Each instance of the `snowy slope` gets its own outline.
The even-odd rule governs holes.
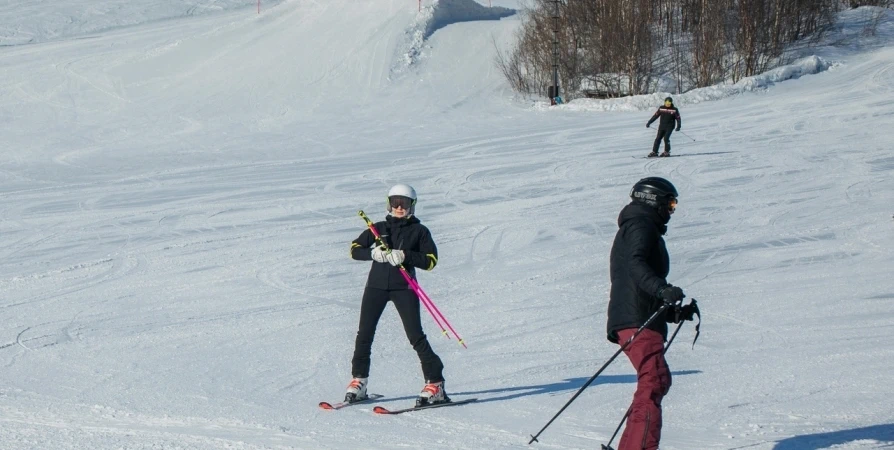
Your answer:
[[[673,136],[675,159],[644,160],[655,133],[643,128],[661,94],[610,102],[579,101],[554,109],[513,96],[493,64],[494,48],[508,44],[519,22],[516,16],[449,23],[422,40],[438,2],[406,0],[289,0],[251,4],[223,1],[185,3],[153,0],[108,3],[100,16],[77,0],[1,6],[0,143],[0,328],[0,449],[481,449],[520,448],[618,348],[604,339],[609,247],[631,184],[645,175],[666,176],[682,193],[667,239],[672,259],[671,281],[700,301],[705,324],[694,350],[692,326],[686,326],[668,355],[675,383],[666,400],[662,449],[880,449],[894,446],[891,359],[894,354],[892,176],[894,161],[887,142],[894,106],[894,19],[890,11],[875,37],[858,33],[867,9],[848,12],[830,43],[796,64],[733,86],[721,86],[678,96],[685,132]],[[338,401],[347,382],[360,299],[368,265],[347,258],[348,243],[363,230],[357,209],[381,219],[386,188],[399,181],[413,184],[421,195],[417,213],[433,233],[441,253],[436,271],[420,274],[420,283],[470,346],[468,350],[441,336],[429,317],[422,317],[433,345],[446,364],[447,389],[455,399],[478,397],[478,404],[392,417],[375,416],[368,405],[331,413],[317,408],[319,400]],[[627,406],[636,380],[621,357],[541,437],[536,449],[593,449],[606,442]],[[422,383],[419,366],[392,308],[378,326],[370,385],[388,408],[411,404]],[[439,11],[438,17],[464,18],[459,9]],[[493,6],[517,9],[520,2],[503,0]]]

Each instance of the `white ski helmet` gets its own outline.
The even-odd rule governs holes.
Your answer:
[[[412,201],[410,206],[407,210],[407,218],[415,213],[415,208],[417,197],[415,189],[407,184],[397,184],[388,191],[388,196],[386,200],[386,207],[388,212],[392,213],[391,201],[391,197],[403,197],[408,198]]]

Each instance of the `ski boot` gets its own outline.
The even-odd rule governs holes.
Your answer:
[[[650,152],[647,156],[648,158],[657,157],[658,155],[658,153],[653,151],[654,152]]]
[[[444,381],[438,382],[427,382],[416,401],[416,407],[425,406],[449,402],[451,401],[447,395],[444,386]]]
[[[660,157],[669,157],[670,155],[671,154],[667,151],[663,151],[659,156]]]
[[[355,378],[352,379],[347,388],[344,401],[350,403],[351,403],[367,399],[367,390],[368,378]]]

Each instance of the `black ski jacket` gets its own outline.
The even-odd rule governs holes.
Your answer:
[[[415,278],[415,267],[431,271],[437,263],[437,249],[429,230],[414,216],[398,219],[388,214],[385,221],[374,223],[375,227],[389,248],[402,250],[406,253],[403,265],[414,280]],[[398,268],[388,263],[380,263],[373,261],[368,277],[367,287],[385,290],[408,289],[408,285]],[[376,243],[375,237],[370,229],[366,229],[352,242],[350,253],[353,260],[372,261],[371,252]]]
[[[638,203],[630,203],[621,212],[618,219],[619,229],[614,240],[610,256],[610,270],[611,288],[608,308],[607,335],[609,341],[618,343],[617,330],[629,328],[639,328],[647,321],[649,317],[663,305],[663,301],[657,297],[657,292],[667,284],[666,277],[669,272],[669,256],[662,235],[666,232],[669,215],[664,216],[650,206]],[[667,338],[667,325],[664,317],[657,317],[648,328],[657,331]]]
[[[676,128],[681,128],[681,117],[676,107],[672,105],[671,107],[663,106],[659,107],[655,114],[651,118],[646,125],[651,125],[656,120],[660,119],[659,124],[659,130],[669,130],[674,129],[676,123]]]

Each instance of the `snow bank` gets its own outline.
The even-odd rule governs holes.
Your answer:
[[[764,90],[779,82],[798,78],[805,75],[816,74],[827,70],[837,64],[828,62],[822,58],[814,55],[798,60],[792,64],[779,67],[759,75],[745,78],[734,84],[725,84],[696,89],[682,94],[674,94],[663,92],[612,99],[576,99],[566,104],[557,107],[561,109],[580,111],[637,111],[653,109],[657,105],[661,103],[665,97],[672,96],[677,106],[718,100],[747,92]],[[550,108],[549,102],[539,102],[533,106],[537,109]]]
[[[677,106],[718,100],[743,94],[749,92],[766,90],[777,83],[823,72],[835,68],[843,63],[835,60],[841,57],[842,48],[852,52],[859,49],[869,50],[889,45],[894,41],[894,11],[873,7],[863,7],[843,12],[838,16],[836,28],[827,33],[824,39],[825,44],[803,49],[808,54],[790,64],[778,67],[761,74],[743,79],[736,83],[723,84],[697,89],[681,94],[673,94],[666,92],[612,99],[576,99],[566,104],[553,107],[546,101],[536,101],[532,108],[542,110],[550,109],[580,111],[639,111],[653,109],[662,102],[665,97],[672,96]],[[867,34],[867,24],[878,14],[881,14],[873,33]]]

